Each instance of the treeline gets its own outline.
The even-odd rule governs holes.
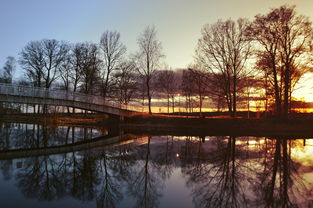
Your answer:
[[[151,112],[151,84],[152,76],[156,70],[160,68],[162,53],[162,47],[156,36],[156,31],[154,27],[147,27],[138,39],[139,51],[126,58],[126,46],[121,42],[119,33],[114,31],[104,31],[98,44],[88,42],[71,44],[66,42],[52,39],[46,39],[29,42],[22,50],[17,61],[12,57],[8,57],[0,81],[6,83],[11,83],[14,71],[16,67],[16,61],[20,65],[25,75],[25,79],[19,81],[19,84],[31,85],[35,87],[54,88],[60,88],[71,91],[103,96],[103,100],[116,100],[122,105],[126,105],[134,98],[139,98],[143,92],[149,100],[149,112]]]
[[[18,61],[27,78],[19,83],[45,88],[58,87],[71,91],[103,96],[104,100],[116,100],[122,105],[127,105],[132,101],[137,100],[148,101],[149,114],[152,112],[151,106],[152,98],[166,100],[167,112],[175,111],[175,104],[177,96],[184,98],[182,106],[190,113],[197,107],[201,114],[205,101],[215,105],[218,110],[227,108],[231,116],[235,117],[238,106],[249,109],[251,100],[262,103],[261,109],[274,111],[278,117],[288,117],[291,108],[292,94],[300,78],[311,70],[312,44],[313,37],[311,21],[307,17],[297,14],[294,6],[282,6],[271,10],[266,14],[259,14],[251,21],[241,18],[237,20],[219,20],[215,23],[204,25],[196,49],[194,62],[187,69],[179,70],[173,70],[164,64],[162,46],[157,37],[157,33],[155,27],[147,27],[137,40],[139,50],[126,57],[126,47],[121,41],[119,32],[106,31],[102,35],[99,43],[82,43],[70,44],[66,42],[54,40],[43,40],[29,42],[22,50],[19,55]],[[0,81],[11,83],[16,60],[12,57],[7,58]]]

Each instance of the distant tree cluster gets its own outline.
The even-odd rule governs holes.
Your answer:
[[[0,83],[12,83],[13,79],[13,75],[16,69],[16,61],[14,57],[10,56],[8,56],[6,60],[5,65],[3,67],[2,74],[0,74]]]
[[[148,100],[148,112],[152,113],[152,97],[164,101],[168,113],[174,112],[177,105],[177,95],[180,103],[180,96],[186,112],[193,112],[195,108],[202,114],[205,102],[216,106],[217,111],[227,109],[231,117],[235,117],[239,107],[250,110],[250,102],[261,103],[266,112],[270,109],[279,117],[287,117],[291,109],[292,95],[296,85],[302,76],[311,70],[311,62],[313,33],[311,22],[307,17],[297,14],[293,6],[283,6],[270,10],[266,15],[257,14],[252,22],[242,18],[235,20],[219,20],[212,24],[203,25],[195,53],[195,61],[186,69],[174,70],[164,64],[162,60],[164,56],[161,43],[157,37],[157,30],[153,27],[147,27],[137,39],[138,51],[126,57],[126,47],[121,41],[119,32],[113,31],[105,31],[97,44],[88,42],[71,44],[53,39],[49,40],[31,41],[22,50],[19,55],[18,61],[27,78],[19,83],[32,85],[30,86],[47,88],[58,87],[70,91],[102,96],[104,100],[114,100],[122,106],[128,106],[133,100],[142,101],[143,105]],[[12,57],[8,57],[0,77],[0,83],[12,83],[13,74],[16,70],[16,60]]]

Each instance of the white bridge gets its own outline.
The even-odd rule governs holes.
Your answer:
[[[105,113],[119,116],[128,117],[137,113],[134,111],[128,110],[123,106],[116,102],[110,101],[105,101],[102,96],[97,96],[80,93],[57,89],[52,89],[33,87],[20,85],[8,84],[0,84],[0,102],[32,104],[50,105],[57,106],[64,106],[82,109],[97,112]]]

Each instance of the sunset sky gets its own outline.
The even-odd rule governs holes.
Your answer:
[[[291,0],[287,1],[279,0],[153,0],[65,0],[1,0],[0,6],[1,10],[0,15],[1,34],[0,43],[0,66],[3,66],[6,57],[10,55],[17,58],[20,51],[30,40],[39,40],[44,38],[62,40],[75,43],[86,41],[98,42],[103,31],[108,30],[116,30],[120,32],[123,43],[127,46],[128,55],[137,50],[137,38],[147,25],[154,25],[158,31],[158,38],[162,42],[164,55],[166,55],[165,62],[173,68],[184,68],[193,61],[194,50],[199,37],[202,26],[207,23],[214,23],[219,19],[223,19],[245,17],[252,20],[255,15],[259,13],[264,14],[268,12],[270,8],[278,7],[285,4],[292,5],[296,5],[296,9],[298,13],[308,16],[313,20],[313,0]],[[310,96],[310,90],[309,81],[305,82],[306,88],[299,91],[295,95],[300,98],[305,96],[307,100],[313,101],[313,91]]]

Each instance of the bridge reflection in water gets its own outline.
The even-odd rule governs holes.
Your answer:
[[[35,125],[17,124],[1,124],[0,129],[0,146],[2,158],[0,162],[0,169],[3,176],[0,180],[0,187],[7,187],[0,193],[1,206],[8,207],[28,206],[32,207],[57,206],[110,207],[312,207],[313,157],[313,139],[290,140],[277,138],[217,136],[195,137],[183,136],[179,137],[173,136],[119,137],[126,139],[109,145],[98,143],[98,141],[116,137],[106,137],[108,130],[83,129],[68,127],[61,127],[57,129]],[[12,155],[8,158],[3,157],[5,151],[9,151],[13,149],[34,149],[36,152],[38,148],[47,149],[46,155],[34,153],[17,158]],[[84,142],[88,146],[72,149],[65,145],[74,145]],[[51,148],[55,148],[59,144],[61,151],[49,152]],[[88,144],[98,144],[93,146]]]

